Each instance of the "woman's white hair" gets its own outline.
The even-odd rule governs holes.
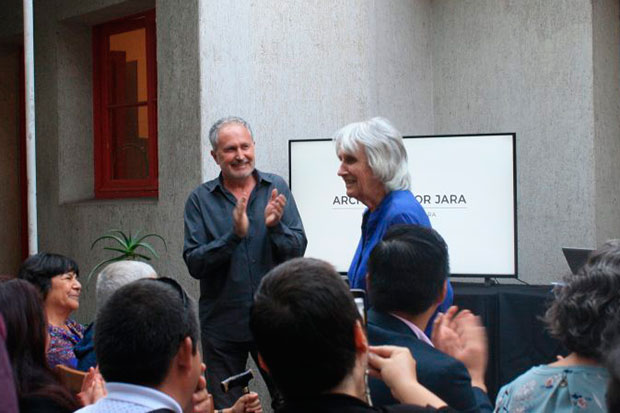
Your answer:
[[[134,281],[145,278],[155,278],[158,276],[152,266],[144,262],[129,260],[122,260],[107,265],[98,275],[96,285],[96,300],[97,310],[101,309],[105,303],[113,293],[121,287]]]
[[[408,159],[401,134],[387,119],[380,117],[375,117],[370,120],[348,124],[335,133],[333,138],[337,152],[341,150],[346,154],[353,155],[360,147],[364,149],[369,166],[373,173],[384,185],[387,192],[398,190],[409,190],[411,186],[411,180],[408,165]]]

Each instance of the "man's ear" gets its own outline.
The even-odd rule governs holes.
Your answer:
[[[366,353],[368,350],[368,341],[360,320],[357,320],[354,326],[354,338],[356,350],[359,353]]]
[[[180,345],[176,355],[174,359],[176,363],[180,368],[185,369],[192,369],[193,359],[195,354],[193,351],[193,343],[191,338],[188,336],[183,339]]]
[[[447,294],[447,289],[448,291],[447,284],[447,278],[444,282],[442,289],[437,301],[436,300],[436,304],[440,305],[444,300]]]
[[[214,150],[211,150],[210,153],[216,163],[216,164],[220,165],[219,164],[216,154]]]
[[[261,368],[268,373],[270,373],[269,369],[259,351],[258,353],[258,363]]]

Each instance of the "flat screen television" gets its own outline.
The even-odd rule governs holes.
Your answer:
[[[517,277],[516,172],[515,133],[498,133],[494,134],[428,136],[409,136],[404,138],[412,181],[412,192],[425,209],[433,226],[445,239],[449,249],[451,276],[476,277]],[[347,271],[360,237],[362,217],[365,206],[355,199],[347,196],[343,181],[337,174],[339,164],[333,142],[329,139],[289,140],[289,183],[303,221],[308,240],[306,256],[320,258],[331,262],[341,274]]]

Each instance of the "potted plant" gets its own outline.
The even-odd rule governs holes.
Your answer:
[[[150,233],[142,235],[140,230],[133,234],[131,232],[127,233],[121,230],[113,229],[96,239],[91,246],[91,251],[97,243],[104,240],[108,240],[112,241],[112,246],[103,247],[104,250],[112,251],[118,254],[112,258],[108,258],[98,263],[90,272],[87,279],[90,280],[91,276],[101,267],[109,263],[124,260],[141,260],[149,261],[153,258],[159,258],[158,254],[151,244],[145,240],[154,237],[160,239],[167,251],[166,243],[163,237],[154,233]]]

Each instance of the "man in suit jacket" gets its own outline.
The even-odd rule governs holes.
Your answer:
[[[460,411],[492,411],[484,382],[487,357],[485,332],[478,318],[466,310],[456,315],[456,307],[435,322],[433,337],[442,342],[439,351],[423,331],[428,321],[443,300],[446,292],[446,283],[449,272],[447,247],[441,236],[433,229],[412,225],[398,225],[391,228],[373,250],[369,259],[367,284],[371,309],[368,313],[368,337],[371,345],[394,345],[408,347],[416,361],[418,378],[421,383],[445,401],[451,407]],[[391,404],[395,402],[388,388],[379,380],[371,379],[370,387],[373,403],[378,406]]]
[[[284,397],[285,404],[277,413],[346,413],[430,412],[447,404],[417,382],[415,362],[406,348],[391,346],[369,347],[358,310],[351,294],[332,265],[324,261],[310,258],[295,258],[279,265],[264,276],[255,295],[250,317],[250,327],[257,346],[259,363],[271,376]],[[366,372],[380,377],[388,384],[401,404],[376,408],[367,404],[365,377]]]

